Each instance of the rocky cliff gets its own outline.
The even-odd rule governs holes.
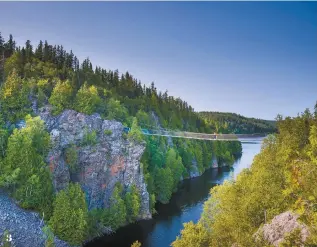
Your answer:
[[[139,218],[142,219],[151,218],[151,214],[149,208],[149,196],[144,179],[143,172],[139,162],[145,148],[145,144],[129,141],[123,134],[123,126],[120,122],[101,119],[100,114],[87,115],[71,110],[66,110],[57,116],[51,116],[51,107],[47,106],[39,109],[38,113],[45,122],[48,130],[50,132],[52,143],[52,147],[47,157],[47,161],[53,176],[53,181],[56,191],[63,189],[71,181],[80,183],[82,188],[86,195],[89,209],[107,207],[109,202],[109,199],[116,183],[120,182],[126,189],[134,183],[139,190],[141,195],[141,212]],[[71,147],[75,149],[77,158],[75,169],[70,169],[69,162],[67,159],[67,150]],[[91,143],[84,143],[89,135]]]

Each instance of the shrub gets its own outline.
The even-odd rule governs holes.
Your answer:
[[[104,130],[104,134],[108,136],[112,135],[112,130]]]
[[[96,145],[97,143],[97,135],[96,131],[92,131],[90,132],[86,131],[83,138],[82,143],[82,145],[86,146],[89,145]]]
[[[66,161],[69,166],[71,171],[75,171],[79,168],[77,166],[78,158],[78,154],[76,148],[76,147],[77,146],[73,145],[68,148],[67,148],[65,153],[66,157]]]
[[[141,142],[143,139],[142,133],[140,127],[139,128],[137,118],[133,118],[133,120],[130,132],[128,134],[128,139],[134,141]]]

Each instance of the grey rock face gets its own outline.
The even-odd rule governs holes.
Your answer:
[[[262,235],[264,239],[265,240],[269,242],[271,244],[277,247],[279,246],[279,244],[283,242],[286,235],[296,229],[299,228],[301,232],[301,238],[303,242],[306,240],[309,235],[309,231],[307,226],[304,224],[299,222],[298,219],[299,216],[289,211],[288,211],[276,216],[275,216],[271,222],[272,223],[266,224],[256,233],[256,236]]]
[[[53,180],[56,191],[65,188],[70,181],[79,182],[86,195],[89,209],[106,207],[109,206],[109,201],[116,183],[120,182],[126,189],[134,183],[140,191],[141,197],[141,208],[140,219],[151,218],[151,214],[149,210],[149,196],[144,179],[143,172],[140,165],[140,159],[145,149],[143,144],[137,144],[128,140],[123,137],[123,126],[120,122],[101,119],[100,114],[87,115],[71,110],[66,110],[56,117],[52,116],[50,107],[47,106],[39,109],[39,116],[45,121],[47,128],[50,133],[52,142],[52,147],[47,157],[47,161],[53,174]],[[78,157],[77,167],[76,171],[71,171],[67,162],[65,151],[72,145],[76,146]],[[93,132],[96,134],[96,144],[85,145],[83,141],[85,134]]]
[[[44,227],[44,223],[37,213],[24,210],[17,206],[10,198],[0,191],[0,237],[2,236],[5,230],[8,230],[11,235],[13,243],[15,247],[27,247],[44,246],[45,240],[44,234],[41,229]],[[63,241],[55,238],[55,243],[56,247],[68,247],[69,245]],[[0,241],[0,247],[1,245],[1,239]]]

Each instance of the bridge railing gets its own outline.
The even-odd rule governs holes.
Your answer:
[[[241,138],[243,138],[262,137],[266,135],[260,134],[215,134],[201,133],[182,131],[177,131],[162,129],[148,129],[142,128],[141,130],[144,135],[165,136],[175,137],[182,138],[203,139],[206,140],[238,140]],[[129,127],[124,127],[124,131],[127,133],[131,130]]]

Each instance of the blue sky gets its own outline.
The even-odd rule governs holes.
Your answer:
[[[167,89],[170,94],[185,100],[198,111],[206,110],[234,112],[247,116],[272,119],[278,114],[294,116],[308,107],[312,109],[317,99],[317,2],[129,2],[0,2],[0,30],[6,38],[11,32],[20,46],[29,38],[35,46],[40,39],[56,44],[61,44],[68,50],[72,49],[81,60],[88,56],[94,64],[109,69],[117,69],[121,72],[129,71],[144,83],[149,84],[154,81],[158,89],[163,91]]]

